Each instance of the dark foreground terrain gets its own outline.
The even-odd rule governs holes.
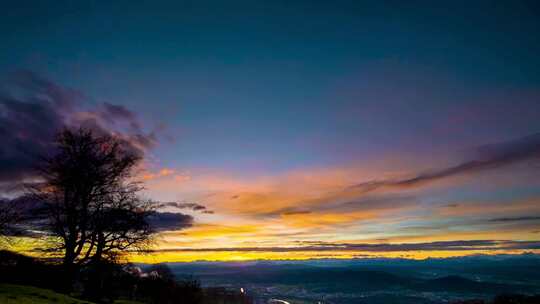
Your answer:
[[[503,295],[524,295],[524,297],[516,296],[512,297],[524,303],[540,303],[539,297],[530,298],[536,294],[540,294],[540,258],[535,255],[521,255],[517,256],[481,256],[446,259],[431,259],[420,261],[397,259],[319,260],[296,262],[282,262],[216,263],[173,263],[168,265],[178,278],[189,276],[199,280],[204,287],[219,287],[231,290],[237,290],[241,288],[258,302],[265,303],[272,299],[285,301],[291,303],[337,303],[341,304],[358,303],[380,304],[395,303],[449,303],[478,300],[470,303],[492,302],[498,295],[498,301],[504,300]]]
[[[354,303],[377,304],[408,303],[431,304],[453,303],[468,304],[540,304],[540,258],[536,255],[502,256],[483,256],[447,259],[431,259],[420,261],[397,259],[378,259],[287,261],[261,261],[238,263],[201,262],[195,263],[177,263],[150,265],[97,265],[84,267],[71,290],[67,291],[62,279],[63,269],[54,261],[32,258],[0,250],[0,303],[20,304],[33,303],[83,303],[214,304],[350,304]],[[99,269],[100,277],[93,275]]]

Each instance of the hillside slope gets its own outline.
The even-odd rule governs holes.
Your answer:
[[[91,302],[83,301],[61,294],[48,290],[34,287],[17,285],[1,284],[0,287],[0,303],[13,304],[48,304],[52,303],[65,304],[92,304]]]
[[[59,304],[94,304],[91,302],[76,299],[50,290],[27,286],[4,284],[0,284],[0,303],[5,304],[48,304],[52,303]],[[118,301],[114,304],[140,304],[139,302],[123,301]]]

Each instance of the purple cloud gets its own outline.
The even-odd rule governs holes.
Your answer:
[[[0,190],[9,191],[17,183],[33,177],[33,169],[36,159],[41,155],[47,155],[53,151],[53,140],[56,133],[63,128],[76,128],[81,127],[88,128],[101,135],[111,135],[126,143],[129,150],[142,156],[149,149],[156,145],[158,136],[153,132],[144,132],[136,115],[125,107],[108,103],[103,103],[92,106],[85,102],[86,98],[82,93],[62,86],[39,76],[29,71],[19,71],[7,79],[1,86],[4,90],[0,91],[0,137],[2,141],[0,147]]]

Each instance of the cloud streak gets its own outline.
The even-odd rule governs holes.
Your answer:
[[[161,203],[158,203],[157,206],[159,208],[165,208],[167,207],[179,209],[185,209],[206,214],[211,214],[215,213],[211,210],[210,210],[205,206],[197,203],[181,202],[165,202]]]
[[[499,168],[520,162],[540,158],[540,133],[536,133],[525,137],[510,141],[496,144],[483,146],[477,149],[477,157],[473,159],[454,166],[419,174],[414,177],[394,180],[370,181],[351,186],[350,189],[360,190],[362,192],[370,192],[382,188],[407,188],[421,186],[436,181],[451,177],[468,174],[476,173],[482,171]]]
[[[500,240],[460,240],[456,241],[445,241],[437,242],[415,243],[392,244],[388,243],[374,244],[368,244],[338,243],[316,242],[308,242],[306,246],[280,247],[246,247],[224,248],[176,248],[157,250],[153,252],[208,252],[215,251],[220,252],[227,251],[250,252],[288,252],[311,251],[351,251],[374,252],[396,252],[419,251],[461,251],[484,250],[527,250],[540,249],[540,241],[522,241]]]
[[[506,217],[490,219],[489,221],[492,222],[516,222],[535,221],[540,221],[540,216],[524,216],[522,217]]]

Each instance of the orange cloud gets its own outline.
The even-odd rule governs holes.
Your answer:
[[[316,240],[348,240],[352,242],[378,242],[383,238],[389,242],[411,242],[492,239],[493,235],[510,240],[536,240],[540,235],[532,232],[537,230],[523,224],[519,227],[504,223],[497,224],[486,222],[486,216],[519,215],[525,212],[540,212],[538,200],[527,200],[512,202],[465,202],[441,207],[440,203],[434,204],[422,202],[422,196],[429,190],[443,191],[471,178],[467,176],[458,176],[442,180],[420,187],[382,187],[371,193],[349,186],[363,180],[372,180],[379,175],[389,179],[398,179],[418,170],[367,170],[352,166],[348,168],[298,170],[275,176],[241,177],[218,172],[191,171],[178,177],[180,171],[172,170],[158,178],[151,179],[147,184],[148,194],[163,201],[180,200],[193,200],[203,204],[215,212],[211,215],[199,215],[194,226],[185,230],[163,234],[159,248],[202,248],[270,246],[293,246],[297,241]],[[220,254],[214,253],[199,253],[209,259],[239,259],[256,256],[269,257],[273,255],[239,253],[235,256],[229,252]],[[316,257],[319,253],[293,253],[294,257]],[[195,258],[197,253],[177,253],[185,259]],[[422,257],[439,254],[432,252],[417,255]],[[349,252],[336,254],[341,257],[350,256]]]

